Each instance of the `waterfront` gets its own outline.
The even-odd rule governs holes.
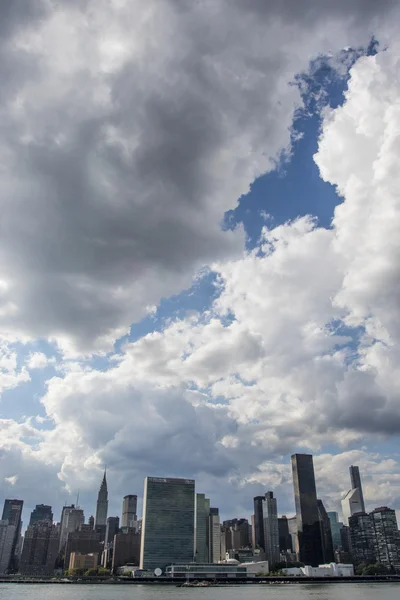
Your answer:
[[[398,600],[400,591],[400,583],[370,583],[363,583],[283,585],[253,586],[230,586],[214,588],[178,588],[174,586],[130,586],[86,585],[60,586],[30,585],[0,584],[0,600],[58,600],[185,600],[189,598],[193,600],[259,600],[267,598],[273,600],[376,600],[377,596],[381,600]]]

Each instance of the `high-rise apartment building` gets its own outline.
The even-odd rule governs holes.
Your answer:
[[[20,541],[22,524],[22,518],[23,500],[13,499],[6,499],[4,503],[2,519],[8,521],[8,524],[15,526],[15,532],[14,537],[8,570],[11,573],[17,572],[18,568],[19,558],[18,550],[20,545]]]
[[[121,528],[129,527],[133,527],[137,520],[137,496],[130,494],[123,497],[122,511]]]
[[[194,556],[197,563],[207,563],[209,560],[209,527],[210,505],[210,500],[203,494],[198,493],[195,498],[196,502],[195,513],[195,533]]]
[[[195,480],[171,478],[148,477],[145,479],[142,527],[140,568],[147,569],[163,568],[173,563],[184,563],[193,562],[194,542],[195,506]]]
[[[30,522],[29,520],[29,525],[33,525],[35,522],[46,521],[53,524],[53,516],[52,507],[47,505],[39,504],[41,505],[36,505],[35,509],[31,513]]]
[[[15,525],[9,525],[7,520],[0,520],[0,575],[5,575],[8,571],[12,554],[16,528]]]
[[[264,533],[265,553],[270,567],[278,563],[280,554],[279,547],[279,534],[277,510],[277,501],[272,492],[267,491],[263,503],[263,513]]]
[[[99,490],[96,508],[95,527],[101,526],[105,528],[106,527],[108,507],[108,495],[106,475],[106,471],[104,471],[103,479]]]
[[[349,519],[352,515],[363,512],[362,508],[360,492],[359,488],[353,488],[345,495],[341,502],[344,522],[345,526],[349,524]]]
[[[58,554],[59,542],[59,531],[57,527],[47,521],[39,521],[28,526],[25,535],[19,570],[22,575],[41,576],[48,576],[53,574]]]
[[[215,507],[210,507],[209,520],[209,560],[206,562],[213,563],[218,563],[221,559],[221,546],[223,546],[225,552],[226,550],[225,534],[223,535],[224,541],[222,541],[222,530],[220,522],[219,509]]]
[[[264,533],[263,510],[263,503],[266,496],[255,496],[254,499],[254,533],[253,535],[255,544],[255,548],[265,549]]]
[[[296,511],[297,531],[297,548],[300,561],[307,565],[316,566],[322,563],[323,557],[321,536],[316,489],[312,455],[304,454],[294,454],[291,459],[292,465]]]
[[[330,519],[322,501],[323,500],[318,499],[317,501],[321,535],[323,558],[323,563],[326,564],[334,562],[334,556],[332,536]]]
[[[375,549],[377,561],[389,569],[400,572],[400,535],[397,522],[395,510],[385,507],[379,507],[370,513],[375,536]]]
[[[351,489],[359,489],[359,500],[361,508],[361,512],[365,512],[365,506],[362,486],[360,474],[358,466],[353,466],[352,464],[349,468],[351,484]]]
[[[60,522],[60,537],[59,542],[61,551],[64,547],[69,533],[76,532],[84,522],[84,514],[83,510],[73,504],[69,506],[64,506],[62,510]]]
[[[356,565],[365,562],[376,562],[376,552],[375,533],[371,516],[364,512],[359,512],[349,517],[349,532],[350,550],[353,561]]]

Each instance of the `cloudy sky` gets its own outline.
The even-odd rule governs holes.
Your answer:
[[[93,513],[103,467],[107,463],[111,514],[119,514],[123,494],[142,494],[145,475],[193,477],[225,518],[251,515],[253,496],[270,489],[277,493],[279,513],[293,513],[290,455],[294,452],[314,453],[318,492],[329,510],[339,509],[341,495],[349,488],[348,466],[360,465],[368,509],[385,503],[400,510],[400,171],[400,42],[398,32],[400,6],[397,0],[279,0],[2,0],[0,7],[0,392],[0,496],[25,499],[25,523],[35,503],[51,503],[57,519],[64,502],[74,502],[78,489],[86,517]]]

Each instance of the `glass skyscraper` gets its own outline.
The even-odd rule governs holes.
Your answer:
[[[4,503],[2,516],[2,520],[8,521],[8,524],[15,527],[14,539],[13,541],[8,570],[12,573],[18,571],[18,549],[20,536],[21,532],[22,522],[21,518],[22,516],[23,500],[13,499],[6,499]]]
[[[205,497],[205,494],[196,494],[196,504],[195,537],[195,542],[194,553],[196,562],[201,563],[207,563],[209,560],[209,527],[210,505],[210,500]]]
[[[156,568],[164,569],[168,565],[175,563],[188,563],[193,561],[194,547],[195,501],[195,481],[186,479],[146,477],[144,491],[142,530],[140,568],[152,571]]]
[[[265,549],[265,553],[270,567],[272,567],[279,562],[280,555],[279,544],[279,534],[277,510],[277,501],[272,492],[268,491],[265,495],[263,506],[264,535]]]
[[[323,562],[323,556],[321,534],[315,480],[312,455],[304,454],[294,454],[291,458],[293,474],[293,479],[296,511],[297,531],[297,549],[300,561],[306,565],[317,566]]]

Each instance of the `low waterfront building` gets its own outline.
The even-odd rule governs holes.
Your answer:
[[[69,562],[69,570],[78,569],[86,570],[91,569],[96,569],[98,565],[98,553],[83,554],[78,552],[71,552]]]
[[[197,563],[179,564],[168,565],[165,570],[165,576],[173,578],[198,579],[216,579],[243,578],[247,577],[247,566],[236,561],[232,560],[232,562],[228,563],[210,564],[206,563],[202,564]]]

